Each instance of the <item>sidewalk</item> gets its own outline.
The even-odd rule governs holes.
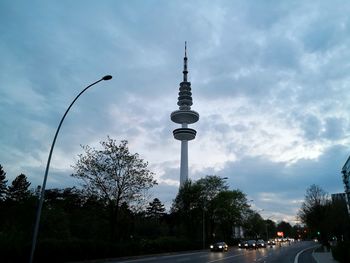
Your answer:
[[[312,255],[314,259],[315,259],[317,263],[336,263],[339,261],[334,260],[331,252],[313,252]]]

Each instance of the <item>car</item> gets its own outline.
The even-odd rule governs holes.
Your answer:
[[[221,251],[223,252],[228,251],[228,245],[224,242],[218,242],[212,245],[210,245],[210,250],[213,251]]]
[[[248,240],[245,245],[245,248],[248,249],[252,248],[253,249],[257,249],[257,245],[255,240]]]
[[[247,243],[247,241],[243,240],[239,242],[238,245],[239,248],[245,248]]]
[[[274,239],[270,239],[269,241],[268,239],[268,245],[271,246],[275,246],[276,244],[275,240]]]
[[[258,241],[257,239],[256,246],[259,248],[266,248],[266,242],[264,240],[260,239]]]

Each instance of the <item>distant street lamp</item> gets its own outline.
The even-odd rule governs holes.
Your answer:
[[[79,93],[71,103],[64,114],[59,124],[54,137],[49,154],[48,158],[44,177],[43,182],[41,189],[41,193],[37,212],[36,217],[32,242],[30,258],[29,262],[31,263],[33,262],[34,254],[36,246],[37,239],[39,228],[41,213],[42,208],[44,199],[46,183],[47,180],[50,163],[53,150],[59,131],[64,120],[68,112],[77,99],[89,88],[102,81],[103,80],[108,80],[112,79],[112,75],[106,75],[97,81],[89,85],[83,90]]]

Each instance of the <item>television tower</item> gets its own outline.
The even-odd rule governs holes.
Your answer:
[[[179,106],[179,110],[177,110],[171,113],[171,120],[174,122],[182,125],[182,127],[174,130],[173,132],[174,138],[181,141],[181,153],[180,176],[180,188],[188,179],[188,141],[193,140],[196,136],[196,130],[188,128],[188,124],[193,124],[199,120],[199,114],[195,111],[191,110],[192,100],[191,83],[187,81],[187,76],[188,72],[187,67],[187,52],[186,41],[185,44],[185,55],[184,59],[183,80],[180,84],[179,91],[179,95],[177,105]]]

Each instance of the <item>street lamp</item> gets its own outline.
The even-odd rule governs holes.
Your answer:
[[[102,81],[103,80],[108,80],[112,79],[112,75],[107,75],[89,85],[79,93],[71,103],[64,114],[59,124],[54,137],[49,154],[48,158],[44,177],[43,182],[41,189],[41,193],[37,212],[36,217],[32,242],[30,258],[29,262],[31,263],[33,262],[34,254],[36,246],[37,239],[39,228],[41,213],[42,208],[44,199],[46,183],[47,180],[50,163],[53,150],[59,131],[64,120],[68,112],[77,99],[89,88]]]

